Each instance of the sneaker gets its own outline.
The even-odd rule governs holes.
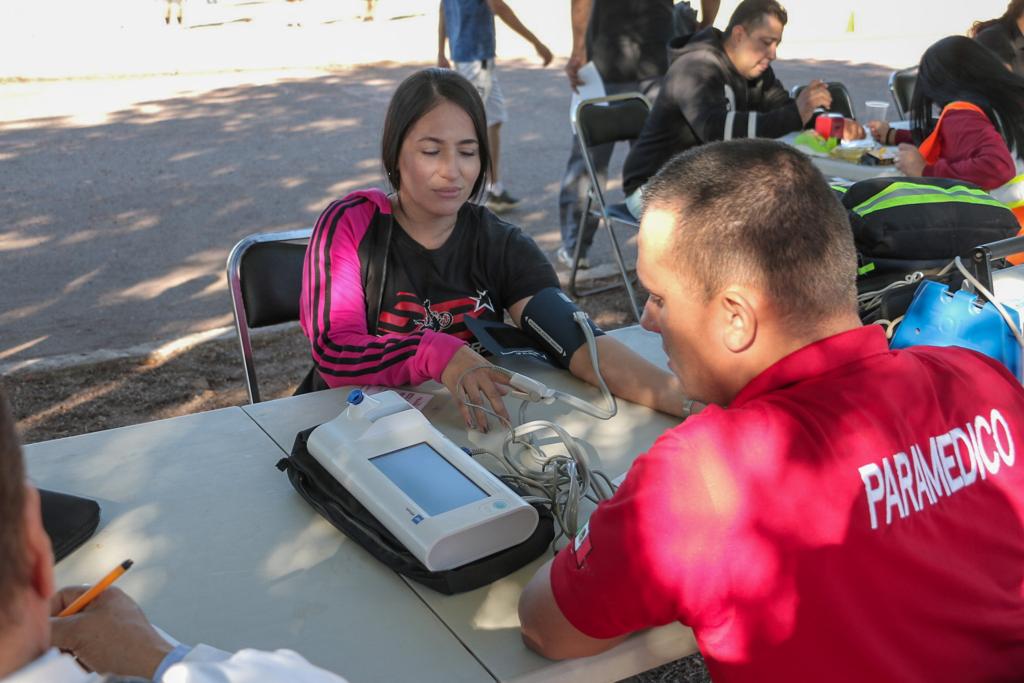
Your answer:
[[[489,191],[485,201],[487,208],[496,213],[501,213],[514,208],[520,201],[509,194],[507,190],[503,190],[499,195]]]
[[[571,270],[573,263],[573,257],[564,246],[557,250],[556,255],[559,262]],[[583,270],[589,269],[590,265],[588,259],[585,255],[581,255],[578,266],[578,269]]]

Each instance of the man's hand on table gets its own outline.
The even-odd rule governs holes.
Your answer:
[[[805,125],[810,121],[816,109],[821,108],[827,109],[831,107],[832,103],[832,97],[826,84],[822,81],[817,79],[812,81],[800,92],[796,99],[796,103],[802,120]]]
[[[51,599],[51,638],[53,646],[70,653],[86,668],[99,673],[152,678],[160,664],[173,647],[158,634],[137,604],[118,588],[109,588],[78,614],[61,618],[55,616],[88,589],[84,586],[74,586],[59,590]]]

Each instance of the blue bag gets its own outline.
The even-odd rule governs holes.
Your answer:
[[[993,305],[980,299],[971,293],[963,291],[950,292],[946,285],[933,281],[923,281],[918,288],[904,318],[891,342],[890,347],[896,349],[919,345],[944,346],[958,346],[982,353],[1002,363],[1021,381],[1022,375],[1021,348],[1011,330]],[[1008,307],[1007,311],[1014,323],[1019,324],[1018,311]]]

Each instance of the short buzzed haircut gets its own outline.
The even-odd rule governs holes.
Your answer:
[[[743,282],[763,289],[779,313],[790,325],[811,326],[843,313],[856,312],[856,253],[847,214],[825,179],[806,156],[788,145],[768,140],[752,139],[711,143],[691,149],[671,159],[644,187],[645,211],[654,207],[672,212],[677,218],[673,249],[664,258],[672,258],[677,272],[704,293],[705,303],[731,282]]]
[[[0,632],[18,618],[11,611],[17,591],[28,582],[28,567],[24,533],[25,473],[21,449],[10,408],[4,394],[0,390]]]
[[[788,21],[788,13],[777,0],[743,0],[736,8],[731,16],[725,32],[726,35],[730,34],[736,26],[741,25],[749,32],[755,29],[764,21],[766,16],[774,16],[784,27]]]

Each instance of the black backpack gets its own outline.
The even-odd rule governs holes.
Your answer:
[[[1020,226],[1011,210],[980,188],[964,181],[938,178],[881,177],[860,181],[848,187],[834,186],[849,216],[863,276],[876,276],[886,273],[901,275],[917,270],[943,266],[957,256],[966,256],[976,246],[1010,237],[1016,234]]]
[[[858,290],[861,295],[859,310],[861,321],[894,320],[905,313],[921,279],[934,279],[957,290],[963,280],[958,270],[947,267],[954,258],[967,256],[979,245],[1011,237],[1019,230],[1018,222],[1010,209],[975,185],[959,180],[935,178],[881,177],[858,182],[848,186],[832,185],[848,213],[858,254]]]
[[[346,535],[391,569],[421,584],[444,594],[456,594],[485,586],[525,566],[549,549],[554,538],[554,519],[549,509],[538,503],[532,503],[539,513],[539,522],[531,537],[517,545],[458,568],[431,572],[307,451],[307,440],[314,428],[308,428],[297,435],[290,455],[277,463],[277,469],[287,472],[289,480],[298,493],[320,514]]]

